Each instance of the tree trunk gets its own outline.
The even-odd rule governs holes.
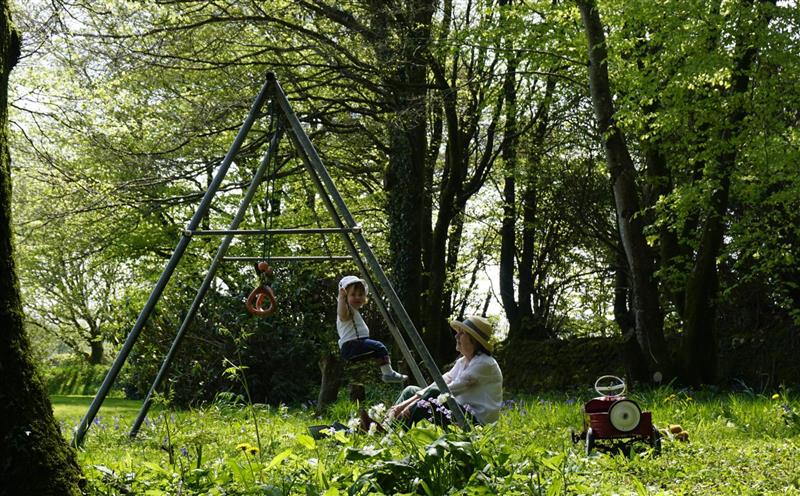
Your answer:
[[[430,38],[430,28],[434,7],[430,0],[415,0],[405,5],[407,26],[388,26],[385,10],[388,6],[380,2],[374,3],[374,26],[378,33],[383,33],[381,44],[375,48],[378,57],[385,67],[397,67],[386,80],[392,95],[390,104],[395,114],[387,125],[389,148],[389,163],[385,176],[388,215],[391,277],[396,291],[413,322],[419,325],[421,316],[423,227],[424,217],[420,215],[420,209],[425,203],[424,189],[425,165],[427,152],[426,85],[427,67],[425,56]],[[389,45],[397,35],[405,38],[399,52]]]
[[[622,133],[614,121],[614,110],[608,76],[606,43],[602,24],[594,0],[577,0],[588,43],[589,63],[589,79],[592,101],[600,133],[603,137],[603,143],[611,178],[618,218],[618,226],[632,282],[633,304],[637,340],[647,361],[650,373],[660,372],[663,378],[673,377],[674,370],[663,335],[663,319],[656,282],[654,278],[654,262],[645,238],[643,220],[641,216],[636,183],[636,171]]]
[[[504,163],[507,168],[503,191],[503,214],[500,234],[501,238],[499,273],[499,280],[500,296],[509,324],[509,340],[513,341],[520,333],[520,312],[517,303],[514,284],[516,244],[516,180],[512,161],[507,160],[504,151],[503,155]]]
[[[89,364],[94,365],[103,364],[104,352],[103,342],[102,338],[96,337],[90,341],[90,352],[88,358]]]
[[[499,284],[501,301],[509,323],[508,339],[511,343],[522,336],[521,309],[516,297],[514,283],[516,252],[516,220],[517,212],[516,201],[517,151],[518,135],[516,115],[516,58],[512,54],[507,61],[508,68],[504,79],[503,92],[506,105],[505,113],[504,138],[502,143],[501,154],[505,170],[504,186],[502,194],[503,204],[503,214],[500,233],[501,240],[499,270]],[[501,0],[500,6],[507,4],[509,0]]]
[[[0,426],[0,495],[28,494],[45,495],[80,495],[79,484],[81,474],[72,450],[67,445],[54,418],[50,401],[30,357],[30,342],[24,331],[24,321],[13,255],[11,220],[11,175],[7,133],[7,105],[8,75],[19,57],[20,39],[12,24],[7,2],[3,2],[2,18],[0,22],[0,45],[3,67],[0,77],[0,303],[0,374],[4,384],[0,392],[0,415],[3,419]]]
[[[631,382],[649,382],[647,363],[643,356],[636,337],[635,320],[631,310],[630,285],[630,279],[626,271],[627,265],[623,250],[620,245],[617,254],[617,260],[615,268],[614,289],[614,313],[615,319],[622,333],[622,354],[625,365],[626,375]]]
[[[718,185],[712,193],[706,216],[694,266],[687,283],[685,301],[685,330],[681,351],[683,361],[682,373],[686,382],[693,384],[714,382],[716,378],[717,347],[715,337],[716,313],[716,301],[718,294],[717,258],[721,249],[725,230],[724,218],[728,208],[731,176],[734,171],[738,156],[734,135],[747,116],[741,97],[728,119],[729,124],[719,137],[719,142],[729,147],[719,158],[717,167],[708,167],[712,174],[711,181]],[[735,95],[744,95],[749,90],[750,82],[749,74],[758,53],[758,47],[748,35],[754,28],[750,26],[740,30],[741,35],[736,40],[737,55],[734,60],[734,76],[730,91]],[[758,20],[763,30],[769,21],[769,14],[762,14]],[[775,0],[760,0],[759,3],[775,4]]]
[[[337,354],[325,352],[319,360],[319,366],[321,373],[321,384],[317,404],[317,412],[321,413],[325,411],[326,407],[336,401],[341,384],[343,366]]]

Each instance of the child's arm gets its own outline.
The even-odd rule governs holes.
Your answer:
[[[339,291],[337,303],[337,313],[340,320],[345,321],[351,320],[351,315],[349,307],[347,303],[347,293],[345,288],[340,288]]]

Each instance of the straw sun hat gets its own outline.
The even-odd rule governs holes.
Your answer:
[[[450,326],[455,330],[460,330],[467,333],[483,346],[487,350],[493,354],[493,346],[490,341],[493,333],[493,327],[489,321],[484,317],[478,316],[470,316],[463,321],[450,321]]]

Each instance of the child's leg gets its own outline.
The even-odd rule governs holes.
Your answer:
[[[343,343],[341,350],[342,357],[348,361],[357,361],[369,358],[381,358],[376,355],[376,349],[374,345],[370,344],[368,339],[356,339]],[[388,356],[388,350],[385,355]]]
[[[364,339],[363,342],[365,347],[373,349],[376,362],[379,364],[382,374],[382,379],[384,382],[395,383],[401,383],[408,377],[397,372],[392,368],[388,350],[382,342],[370,339]]]

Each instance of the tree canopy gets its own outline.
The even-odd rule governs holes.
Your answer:
[[[798,277],[798,127],[800,15],[791,5],[769,0],[636,2],[471,0],[235,2],[223,1],[124,2],[79,0],[68,3],[36,2],[16,15],[26,36],[20,66],[14,73],[11,106],[19,261],[29,321],[95,361],[113,352],[206,188],[267,70],[276,73],[316,146],[435,357],[442,362],[454,357],[446,319],[490,311],[504,325],[507,344],[532,339],[615,336],[627,343],[629,373],[648,381],[655,373],[693,383],[720,380],[714,367],[721,337],[796,325],[800,321]],[[322,210],[287,142],[281,145],[282,167],[274,179],[281,205],[277,216],[263,192],[245,221],[248,226],[315,226]],[[201,241],[194,246],[152,325],[167,336],[216,246]],[[227,224],[269,133],[259,127],[245,147],[205,224],[214,228]],[[224,303],[217,311],[234,312],[251,275],[242,267],[225,266],[214,290]],[[318,254],[339,249],[338,240],[299,239],[276,243],[273,251]],[[331,281],[350,267],[316,266],[310,277]],[[234,254],[253,255],[265,249],[253,238],[233,245]],[[306,328],[324,325],[329,316],[314,307],[307,322],[283,325]],[[332,333],[312,333],[320,350],[332,342]],[[294,296],[304,299],[309,286],[297,278]]]

